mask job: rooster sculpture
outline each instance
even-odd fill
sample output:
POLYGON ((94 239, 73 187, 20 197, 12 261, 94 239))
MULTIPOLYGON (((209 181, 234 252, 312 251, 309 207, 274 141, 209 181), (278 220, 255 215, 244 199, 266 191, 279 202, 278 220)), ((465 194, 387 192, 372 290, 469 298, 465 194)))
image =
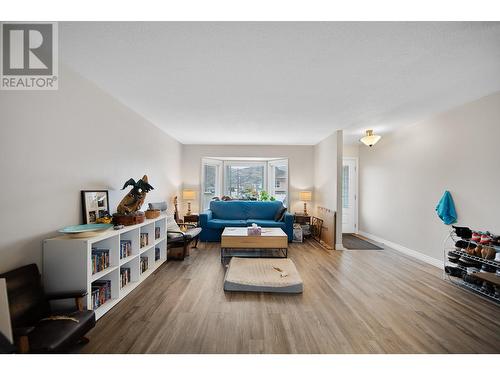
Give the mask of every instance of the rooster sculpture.
POLYGON ((150 191, 155 189, 148 183, 148 178, 146 174, 136 182, 133 178, 126 181, 122 189, 123 190, 129 186, 132 186, 132 188, 128 194, 123 198, 117 208, 118 214, 123 215, 129 215, 139 211, 144 202, 146 194, 150 191))

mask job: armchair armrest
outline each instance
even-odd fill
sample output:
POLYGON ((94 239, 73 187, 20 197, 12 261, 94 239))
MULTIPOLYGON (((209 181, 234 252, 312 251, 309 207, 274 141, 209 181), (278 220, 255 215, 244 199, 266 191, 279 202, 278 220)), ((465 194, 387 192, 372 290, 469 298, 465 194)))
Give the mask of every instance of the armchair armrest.
POLYGON ((211 210, 207 210, 203 212, 199 215, 200 228, 201 227, 203 228, 207 226, 208 221, 212 219, 212 212, 211 210))
POLYGON ((168 243, 170 239, 170 242, 174 242, 178 239, 182 239, 181 238, 185 241, 186 241, 186 234, 184 232, 178 231, 168 231, 169 235, 171 233, 177 234, 179 234, 182 236, 176 237, 172 237, 167 240, 167 244, 168 243))
POLYGON ((47 293, 45 297, 49 300, 57 300, 75 298, 80 298, 84 297, 88 294, 86 290, 82 290, 78 291, 67 291, 63 292, 47 293))
POLYGON ((69 299, 74 298, 76 307, 79 311, 83 311, 83 298, 88 294, 86 290, 82 290, 78 291, 74 291, 60 292, 46 294, 46 298, 50 301, 50 300, 54 300, 69 299))
POLYGON ((293 237, 293 231, 294 215, 288 212, 286 212, 284 216, 283 221, 285 222, 286 232, 289 242, 292 241, 293 237))
POLYGON ((22 327, 14 327, 13 330, 13 335, 16 337, 27 336, 36 328, 33 326, 26 326, 22 327))
POLYGON ((293 227, 294 217, 294 215, 288 212, 286 212, 283 220, 287 225, 292 224, 292 228, 293 227))

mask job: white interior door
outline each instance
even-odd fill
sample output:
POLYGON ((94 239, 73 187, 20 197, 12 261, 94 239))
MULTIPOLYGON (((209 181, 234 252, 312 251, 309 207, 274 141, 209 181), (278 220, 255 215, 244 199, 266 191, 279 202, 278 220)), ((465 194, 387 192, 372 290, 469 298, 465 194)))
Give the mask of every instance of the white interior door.
POLYGON ((342 188, 342 233, 357 233, 357 158, 344 158, 343 161, 342 188))

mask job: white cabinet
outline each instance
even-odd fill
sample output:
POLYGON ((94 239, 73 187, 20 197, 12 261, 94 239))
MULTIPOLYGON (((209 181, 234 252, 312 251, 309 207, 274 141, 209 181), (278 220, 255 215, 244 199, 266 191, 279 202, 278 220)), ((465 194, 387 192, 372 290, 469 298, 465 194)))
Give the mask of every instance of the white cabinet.
POLYGON ((86 308, 93 309, 92 298, 92 285, 102 284, 105 279, 110 286, 110 298, 95 309, 96 319, 101 317, 150 275, 163 263, 167 260, 166 221, 166 214, 155 219, 147 220, 143 223, 126 227, 119 230, 111 229, 89 238, 74 238, 63 236, 45 240, 43 244, 43 275, 45 291, 49 293, 54 292, 76 290, 87 290, 86 308), (99 272, 93 272, 92 261, 92 252, 93 248, 109 250, 109 266, 99 272), (120 257, 120 248, 122 241, 127 241, 130 247, 129 255, 120 257), (121 272, 128 271, 127 284, 122 286, 122 277, 121 272), (147 269, 141 269, 141 257, 143 264, 147 263, 147 269))

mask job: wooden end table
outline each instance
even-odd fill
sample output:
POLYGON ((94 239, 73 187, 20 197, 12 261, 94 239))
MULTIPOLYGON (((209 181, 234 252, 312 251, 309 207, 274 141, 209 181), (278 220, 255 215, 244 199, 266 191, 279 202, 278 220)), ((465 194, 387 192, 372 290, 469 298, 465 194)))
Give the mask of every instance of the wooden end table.
POLYGON ((199 215, 197 214, 192 214, 188 215, 184 215, 184 220, 183 218, 184 223, 193 223, 198 224, 199 220, 199 215))
POLYGON ((303 225, 309 224, 310 226, 311 220, 311 216, 297 213, 295 213, 294 216, 294 222, 298 224, 303 225))

